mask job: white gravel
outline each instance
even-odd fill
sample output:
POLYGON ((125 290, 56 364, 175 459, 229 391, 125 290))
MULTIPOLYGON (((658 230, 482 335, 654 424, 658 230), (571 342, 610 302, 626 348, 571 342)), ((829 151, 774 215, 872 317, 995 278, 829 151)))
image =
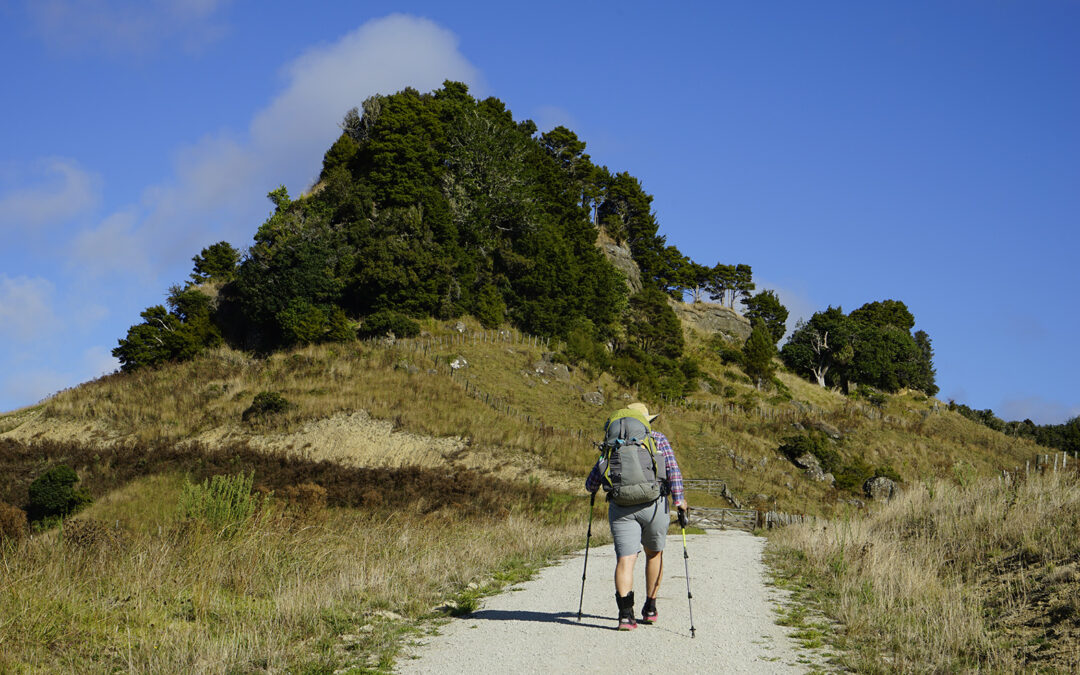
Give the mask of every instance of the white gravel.
MULTIPOLYGON (((590 550, 581 622, 577 620, 584 550, 542 570, 536 578, 499 595, 484 599, 477 611, 441 627, 438 635, 425 638, 399 659, 397 673, 557 673, 580 672, 629 674, 669 670, 686 673, 806 673, 807 657, 775 622, 775 610, 783 593, 765 585, 765 571, 761 558, 765 540, 741 531, 711 531, 704 535, 687 535, 693 619, 697 637, 692 640, 681 535, 669 535, 665 557, 664 577, 658 599, 659 621, 653 626, 640 625, 633 631, 618 632, 613 581, 614 551, 611 545, 590 550)), ((644 556, 640 555, 635 572, 636 615, 644 599, 644 556)))

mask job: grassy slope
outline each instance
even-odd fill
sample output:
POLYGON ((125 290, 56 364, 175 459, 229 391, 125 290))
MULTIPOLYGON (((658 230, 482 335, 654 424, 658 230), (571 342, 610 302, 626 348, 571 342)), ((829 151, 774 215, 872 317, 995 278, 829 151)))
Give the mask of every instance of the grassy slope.
MULTIPOLYGON (((429 321, 430 339, 391 347, 375 344, 310 347, 260 360, 226 348, 162 370, 110 376, 60 394, 39 406, 0 417, 0 460, 12 475, 3 497, 19 504, 32 477, 49 462, 72 457, 100 500, 82 518, 121 527, 123 543, 66 544, 47 534, 5 555, 4 577, 18 579, 1 614, 18 617, 0 627, 0 642, 25 644, 0 669, 24 664, 42 672, 91 660, 146 669, 326 669, 389 664, 413 622, 447 597, 475 597, 465 584, 523 574, 544 559, 579 545, 586 511, 584 500, 547 496, 543 485, 575 491, 596 455, 591 447, 607 411, 635 395, 604 375, 597 379, 575 368, 566 382, 534 371, 545 349, 516 336, 500 340, 467 338, 429 321), (242 540, 225 545, 205 532, 194 535, 172 520, 179 473, 204 475, 227 468, 230 456, 280 492, 301 480, 331 485, 330 508, 313 520, 296 517, 284 503, 275 516, 257 521, 242 540), (440 511, 440 495, 416 496, 423 486, 393 494, 389 505, 361 485, 368 479, 334 466, 408 463, 411 456, 431 469, 452 466, 464 489, 440 511), (294 405, 288 412, 251 424, 240 421, 256 392, 277 391, 294 405), (491 510, 470 508, 470 486, 485 484, 510 501, 491 510), (394 430, 390 445, 353 423, 359 409, 394 430), (585 402, 581 394, 602 389, 608 404, 601 408, 585 402), (445 363, 461 355, 471 364, 452 378, 445 363), (254 461, 249 453, 283 452, 290 460, 254 461), (399 567, 404 551, 422 567, 399 567), (498 546, 476 548, 476 534, 498 546), (361 442, 333 450, 344 436, 361 442), (202 443, 183 451, 175 449, 195 439, 202 443), (358 541, 373 541, 358 557, 358 541), (383 621, 384 610, 405 618, 383 621), (187 661, 197 651, 205 661, 187 661)), ((933 475, 967 478, 1022 464, 1038 450, 947 412, 932 412, 933 402, 911 394, 893 396, 881 412, 787 375, 780 376, 807 414, 768 399, 709 353, 702 338, 689 332, 690 345, 721 393, 694 394, 695 406, 663 405, 658 427, 670 436, 687 477, 725 479, 742 501, 797 512, 843 514, 854 496, 811 482, 775 450, 795 424, 829 423, 845 434, 836 448, 843 458, 895 466, 910 487, 933 475), (767 413, 717 411, 732 403, 767 413)), ((692 504, 719 504, 719 498, 690 494, 692 504)))
MULTIPOLYGON (((432 322, 425 327, 442 343, 417 352, 403 342, 392 348, 369 344, 310 347, 260 360, 223 348, 191 362, 152 371, 110 376, 61 393, 34 411, 0 416, 0 429, 23 422, 5 435, 21 439, 50 438, 96 444, 123 442, 168 443, 194 438, 210 444, 241 439, 259 444, 271 439, 315 459, 324 458, 320 434, 305 432, 305 424, 363 410, 403 431, 428 437, 461 437, 465 443, 444 454, 474 453, 473 467, 492 471, 506 464, 519 467, 518 475, 577 482, 596 457, 591 447, 608 409, 635 395, 604 375, 597 379, 576 368, 567 382, 536 374, 533 367, 545 349, 521 340, 445 342, 462 336, 432 322), (258 424, 243 424, 240 418, 257 392, 277 391, 293 404, 292 410, 258 424), (461 355, 471 364, 455 377, 450 377, 446 362, 461 355), (603 390, 608 404, 601 408, 583 401, 582 393, 603 390), (414 364, 421 372, 410 374, 402 365, 414 364)), ((784 402, 771 403, 731 367, 722 365, 706 348, 704 339, 689 331, 691 350, 704 364, 706 372, 731 395, 701 392, 691 397, 699 406, 662 405, 657 427, 671 438, 686 476, 725 479, 741 500, 794 512, 832 513, 853 497, 808 480, 776 451, 783 438, 794 432, 793 424, 829 423, 845 436, 835 447, 844 461, 860 457, 874 466, 891 464, 909 484, 932 476, 989 475, 1002 468, 1022 466, 1040 450, 1028 441, 1009 438, 943 409, 933 412, 934 401, 915 394, 893 395, 880 411, 786 374, 780 376, 807 414, 784 402), (720 412, 722 406, 733 403, 764 412, 720 412)))

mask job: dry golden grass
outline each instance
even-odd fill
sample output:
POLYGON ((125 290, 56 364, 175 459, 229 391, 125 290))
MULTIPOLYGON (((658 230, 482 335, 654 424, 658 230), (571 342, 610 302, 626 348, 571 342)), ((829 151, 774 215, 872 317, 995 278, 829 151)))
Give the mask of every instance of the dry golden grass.
MULTIPOLYGON (((215 350, 191 362, 150 371, 110 376, 55 396, 3 435, 20 440, 73 438, 93 444, 194 441, 213 446, 241 440, 274 451, 362 466, 444 465, 488 471, 509 479, 532 478, 554 487, 575 487, 596 457, 589 441, 598 438, 603 418, 615 406, 637 396, 634 391, 618 386, 609 376, 591 377, 586 369, 572 368, 567 382, 536 374, 534 367, 546 348, 516 336, 508 341, 470 322, 464 336, 431 320, 424 325, 433 337, 386 346, 367 343, 309 347, 260 359, 229 349, 215 350), (254 424, 242 423, 241 415, 260 391, 278 392, 293 405, 287 412, 254 424), (581 394, 602 389, 607 402, 601 409, 583 401, 581 394), (471 364, 451 379, 446 363, 459 355, 471 364)), ((829 514, 851 509, 858 492, 841 492, 811 481, 776 451, 784 438, 796 432, 794 424, 829 423, 845 434, 835 449, 845 463, 860 459, 873 466, 892 465, 908 483, 958 472, 982 475, 1023 464, 1041 450, 1029 441, 1012 439, 965 419, 917 393, 894 395, 882 411, 782 372, 779 376, 803 414, 771 392, 758 392, 734 367, 724 365, 704 337, 688 330, 688 350, 719 385, 691 396, 698 408, 651 401, 650 407, 664 412, 655 426, 671 438, 685 476, 724 479, 744 503, 787 511, 829 514), (735 403, 736 412, 717 412, 735 403)), ((692 493, 693 503, 719 505, 718 499, 692 493)))
POLYGON ((92 507, 62 532, 51 532, 0 550, 0 672, 83 672, 87 670, 149 672, 328 672, 347 667, 388 667, 406 635, 437 606, 462 595, 471 581, 483 590, 521 578, 553 555, 581 545, 587 508, 584 499, 523 503, 506 517, 465 516, 451 507, 425 512, 406 504, 372 510, 293 508, 279 502, 258 514, 240 534, 224 539, 198 521, 179 521, 160 505, 177 503, 182 482, 177 476, 159 476, 138 480, 92 507))
POLYGON ((769 548, 771 558, 781 571, 779 576, 840 626, 835 643, 842 651, 840 665, 861 672, 952 672, 965 671, 1012 672, 1038 670, 1075 673, 1080 666, 1080 613, 1077 556, 1080 551, 1080 484, 1075 473, 1063 472, 1010 485, 991 478, 963 484, 941 480, 917 484, 870 517, 827 521, 790 527, 773 533, 769 548))

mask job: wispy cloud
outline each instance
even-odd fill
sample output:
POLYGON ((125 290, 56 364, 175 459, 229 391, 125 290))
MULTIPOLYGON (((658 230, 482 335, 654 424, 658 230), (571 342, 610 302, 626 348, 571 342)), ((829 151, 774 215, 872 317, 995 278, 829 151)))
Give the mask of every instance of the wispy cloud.
POLYGON ((56 157, 40 159, 31 166, 9 168, 0 187, 0 228, 7 229, 47 226, 66 222, 89 213, 99 204, 101 196, 100 177, 83 169, 74 159, 56 157))
POLYGON ((545 105, 540 107, 535 111, 535 121, 540 132, 546 132, 558 126, 564 126, 571 129, 576 129, 580 127, 571 113, 563 108, 551 105, 545 105))
POLYGON ((53 308, 54 285, 46 279, 21 277, 11 278, 0 274, 0 337, 24 343, 35 341, 53 333, 60 322, 53 308))
POLYGON ((458 50, 456 36, 428 20, 401 15, 370 21, 334 43, 309 50, 282 70, 287 82, 282 92, 254 116, 245 133, 207 137, 177 151, 173 180, 146 188, 139 206, 129 206, 78 237, 73 248, 73 261, 90 272, 101 272, 119 260, 130 260, 137 250, 152 270, 187 261, 203 247, 223 239, 243 246, 272 208, 264 195, 282 183, 295 195, 310 187, 319 172, 323 154, 341 132, 338 125, 347 110, 375 93, 392 93, 410 85, 422 91, 437 88, 446 78, 476 84, 480 75, 458 50))
POLYGON ((178 42, 184 49, 196 50, 223 37, 228 29, 214 16, 229 0, 26 0, 26 11, 37 34, 47 45, 62 51, 100 51, 112 54, 148 53, 170 42, 178 42))

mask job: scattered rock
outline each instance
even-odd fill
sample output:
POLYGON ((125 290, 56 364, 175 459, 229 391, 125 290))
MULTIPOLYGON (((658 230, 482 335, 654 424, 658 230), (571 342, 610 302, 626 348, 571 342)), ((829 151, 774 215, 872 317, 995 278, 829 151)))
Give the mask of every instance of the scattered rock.
POLYGON ((396 342, 396 336, 393 331, 388 331, 384 337, 381 340, 382 343, 387 346, 393 346, 396 342))
POLYGON ((878 476, 864 481, 863 488, 864 494, 869 498, 875 501, 882 502, 890 501, 895 495, 898 489, 894 481, 883 476, 878 476))
POLYGON ((456 371, 463 368, 468 367, 468 363, 462 356, 456 356, 450 363, 450 368, 454 371, 456 371))
POLYGON ((466 325, 462 321, 457 321, 452 329, 459 333, 464 333, 467 329, 466 325))
POLYGON ((395 365, 395 369, 404 371, 411 375, 417 374, 421 371, 417 366, 405 361, 401 361, 395 365))
POLYGON ((391 621, 403 621, 404 617, 394 612, 387 610, 378 610, 374 612, 371 615, 391 621))
POLYGON ((824 433, 831 438, 835 440, 840 440, 844 437, 839 429, 832 425, 826 422, 818 420, 818 421, 809 422, 811 427, 824 433))
POLYGON ((803 469, 806 475, 812 480, 819 482, 827 482, 831 485, 835 483, 833 476, 822 469, 819 459, 811 453, 807 452, 795 459, 794 464, 803 469))
POLYGON ((629 400, 633 397, 628 393, 622 393, 619 397, 620 399, 625 400, 629 400))
POLYGON ((860 509, 865 508, 865 503, 861 500, 853 498, 848 500, 847 499, 847 503, 860 509))
POLYGON ((570 375, 568 367, 564 364, 553 363, 550 359, 553 355, 550 353, 545 353, 540 360, 533 365, 534 372, 538 375, 546 376, 546 377, 565 382, 570 380, 570 375))
POLYGON ((603 406, 605 403, 604 395, 600 392, 590 392, 582 395, 582 399, 587 403, 598 406, 603 406))
POLYGON ((470 582, 467 586, 467 590, 478 590, 480 587, 478 583, 474 582, 470 582))

